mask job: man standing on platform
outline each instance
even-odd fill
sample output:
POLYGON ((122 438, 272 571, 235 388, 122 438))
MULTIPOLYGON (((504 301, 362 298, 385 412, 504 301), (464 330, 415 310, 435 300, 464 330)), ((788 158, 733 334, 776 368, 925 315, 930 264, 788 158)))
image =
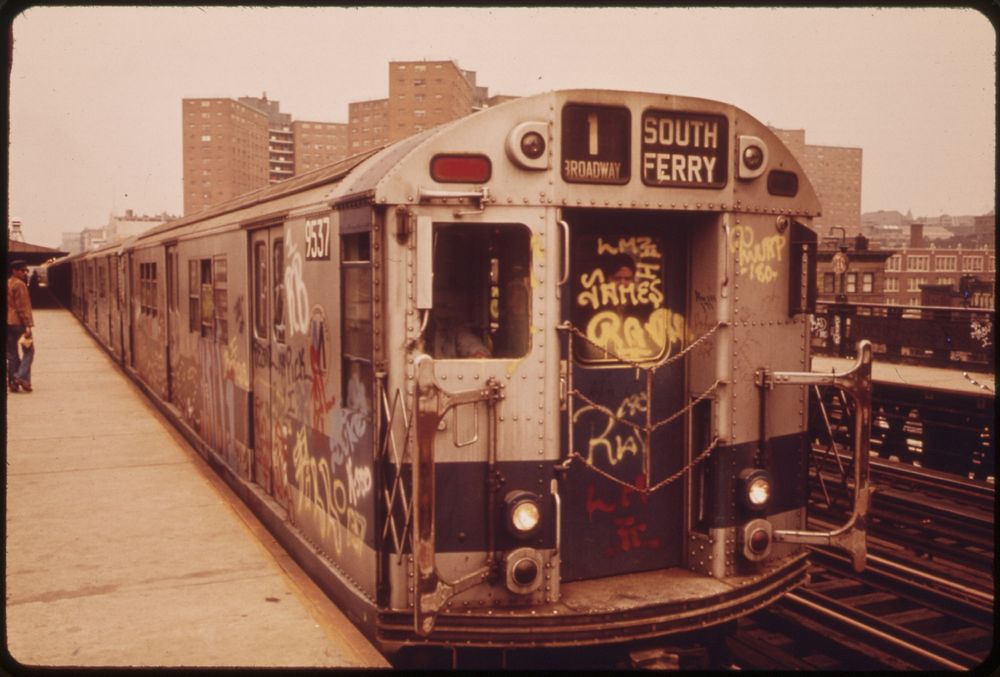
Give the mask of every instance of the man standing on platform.
POLYGON ((31 392, 30 377, 30 370, 33 356, 32 335, 33 320, 31 303, 26 282, 28 275, 28 266, 24 260, 16 260, 11 265, 11 275, 8 280, 7 299, 7 320, 6 349, 8 386, 11 392, 17 392, 19 387, 26 392, 31 392), (19 340, 22 344, 23 356, 19 354, 19 340))

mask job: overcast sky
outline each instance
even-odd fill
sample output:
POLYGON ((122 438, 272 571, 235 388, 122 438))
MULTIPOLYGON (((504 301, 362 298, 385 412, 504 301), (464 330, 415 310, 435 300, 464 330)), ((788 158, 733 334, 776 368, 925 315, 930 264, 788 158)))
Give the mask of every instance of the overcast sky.
POLYGON ((971 9, 402 8, 221 8, 33 7, 14 19, 10 98, 9 215, 22 221, 26 241, 58 247, 61 233, 105 225, 111 212, 182 213, 181 99, 188 97, 268 96, 295 119, 346 122, 348 102, 387 97, 389 60, 453 59, 492 93, 524 95, 571 87, 630 89, 709 98, 732 103, 772 126, 806 130, 806 143, 863 148, 862 210, 895 209, 918 216, 981 214, 995 208, 995 33, 986 17, 971 9))

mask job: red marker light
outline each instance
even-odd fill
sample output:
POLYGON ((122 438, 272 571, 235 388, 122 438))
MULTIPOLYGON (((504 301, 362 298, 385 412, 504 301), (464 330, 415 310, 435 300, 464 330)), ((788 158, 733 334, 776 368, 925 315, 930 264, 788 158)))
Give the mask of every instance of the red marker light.
POLYGON ((484 155, 462 154, 447 155, 435 155, 432 159, 430 165, 431 176, 436 182, 455 183, 485 183, 490 179, 492 168, 490 159, 484 155))

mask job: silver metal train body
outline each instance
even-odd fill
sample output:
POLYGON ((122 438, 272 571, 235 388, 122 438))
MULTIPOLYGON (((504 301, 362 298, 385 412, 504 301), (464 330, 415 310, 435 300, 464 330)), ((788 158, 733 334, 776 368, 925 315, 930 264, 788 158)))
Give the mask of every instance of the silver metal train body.
POLYGON ((576 89, 515 100, 148 231, 125 243, 65 259, 52 266, 50 285, 64 285, 73 310, 341 606, 384 649, 419 643, 464 646, 554 646, 605 642, 686 632, 724 623, 766 605, 805 580, 805 542, 845 546, 863 566, 867 481, 867 428, 859 422, 855 465, 856 503, 850 521, 835 533, 806 532, 808 392, 812 383, 836 383, 865 405, 871 352, 848 375, 810 375, 809 325, 815 290, 816 238, 809 225, 821 206, 798 162, 766 126, 730 104, 676 96, 576 89))

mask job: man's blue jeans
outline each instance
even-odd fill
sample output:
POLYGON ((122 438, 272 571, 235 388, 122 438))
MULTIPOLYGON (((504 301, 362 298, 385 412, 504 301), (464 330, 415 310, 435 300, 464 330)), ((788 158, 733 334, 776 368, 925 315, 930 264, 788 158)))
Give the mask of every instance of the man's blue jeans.
POLYGON ((18 355, 18 341, 25 330, 25 326, 17 325, 7 326, 6 344, 7 378, 9 384, 16 378, 30 384, 30 372, 34 354, 34 347, 23 352, 23 357, 18 355))

